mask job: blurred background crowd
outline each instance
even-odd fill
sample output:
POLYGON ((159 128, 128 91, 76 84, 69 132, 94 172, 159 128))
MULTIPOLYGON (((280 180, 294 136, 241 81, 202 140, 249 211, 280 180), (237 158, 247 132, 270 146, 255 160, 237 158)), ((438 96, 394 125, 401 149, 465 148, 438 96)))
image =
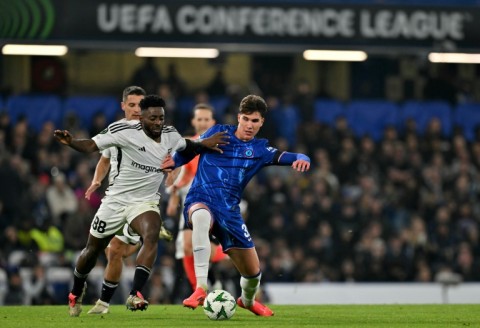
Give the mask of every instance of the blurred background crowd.
MULTIPOLYGON (((176 126, 182 134, 188 135, 191 104, 206 102, 219 95, 224 98, 222 117, 216 117, 218 122, 235 124, 238 101, 249 92, 263 95, 271 108, 259 136, 268 138, 273 146, 283 150, 307 153, 312 160, 311 172, 299 174, 287 167, 266 168, 250 182, 244 194, 246 208, 244 215, 259 252, 265 282, 434 282, 439 272, 459 273, 464 281, 480 281, 479 207, 480 133, 467 140, 463 130, 453 124, 449 134, 445 134, 444 121, 432 115, 423 129, 412 118, 402 122, 386 122, 379 133, 370 130, 360 135, 341 112, 326 123, 314 115, 316 99, 329 97, 303 80, 293 87, 275 76, 260 75, 257 84, 244 91, 226 83, 220 73, 208 88, 193 92, 179 80, 168 80, 139 74, 131 82, 155 91, 166 99, 167 122, 176 126), (182 112, 178 109, 188 96, 188 109, 182 112)), ((5 304, 64 304, 69 285, 56 283, 52 267, 67 274, 69 283, 74 260, 85 244, 91 220, 101 201, 106 184, 87 201, 83 195, 90 184, 99 154, 84 155, 58 144, 53 138, 54 123, 45 121, 38 130, 30 128, 28 115, 12 118, 10 112, 0 110, 0 272, 8 283, 2 286, 5 304)), ((179 293, 175 281, 182 283, 182 271, 175 268, 174 243, 159 241, 159 252, 148 296, 152 303, 176 303, 189 292, 179 293)), ((86 125, 72 112, 60 124, 78 138, 89 138, 105 128, 110 121, 100 112, 86 125)), ((216 269, 218 277, 226 283, 237 280, 228 264, 216 269)), ((164 216, 167 227, 175 232, 178 219, 164 216)), ((98 262, 97 284, 101 282, 105 258, 98 262)), ((98 298, 99 288, 90 288, 90 299, 98 298)), ((123 114, 118 106, 115 119, 121 118, 123 114)), ((169 195, 163 192, 163 210, 169 195)), ((455 97, 454 104, 465 101, 455 97)), ((131 258, 125 266, 134 265, 131 258)))

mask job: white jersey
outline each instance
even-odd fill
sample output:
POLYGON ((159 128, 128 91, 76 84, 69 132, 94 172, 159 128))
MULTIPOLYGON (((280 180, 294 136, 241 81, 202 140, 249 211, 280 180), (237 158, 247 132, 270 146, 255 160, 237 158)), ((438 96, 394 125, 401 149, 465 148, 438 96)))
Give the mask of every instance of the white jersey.
POLYGON ((100 150, 104 150, 111 147, 117 147, 119 152, 117 156, 118 162, 118 173, 113 182, 106 191, 106 197, 113 199, 126 205, 135 204, 141 202, 158 202, 160 195, 158 191, 164 177, 164 173, 160 167, 166 156, 171 153, 176 151, 185 149, 186 145, 185 139, 178 133, 174 127, 168 126, 164 126, 161 136, 161 142, 157 143, 145 134, 140 123, 132 125, 122 122, 116 122, 111 124, 108 128, 92 138, 100 150))
MULTIPOLYGON (((114 179, 118 176, 119 163, 118 156, 119 152, 119 148, 117 147, 112 147, 107 149, 106 149, 101 152, 102 156, 110 159, 109 183, 109 185, 113 183, 114 179)), ((124 118, 114 123, 124 123, 132 125, 138 124, 140 122, 137 120, 127 120, 124 118)))

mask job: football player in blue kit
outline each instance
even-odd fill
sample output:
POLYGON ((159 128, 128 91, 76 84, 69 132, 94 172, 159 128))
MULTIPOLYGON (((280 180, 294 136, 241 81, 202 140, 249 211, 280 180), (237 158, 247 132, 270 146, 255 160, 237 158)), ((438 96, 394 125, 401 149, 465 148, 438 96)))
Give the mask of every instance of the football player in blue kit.
MULTIPOLYGON (((182 302, 184 306, 194 309, 202 304, 207 294, 207 280, 209 267, 210 247, 209 233, 215 236, 222 245, 224 252, 228 254, 241 275, 240 284, 242 292, 237 301, 238 306, 249 310, 258 316, 273 316, 273 311, 254 299, 259 289, 261 274, 260 264, 253 240, 241 215, 239 206, 244 188, 254 175, 263 167, 273 165, 290 165, 295 171, 304 172, 310 169, 310 160, 308 156, 298 153, 282 152, 275 148, 270 147, 267 140, 255 138, 264 122, 266 113, 268 108, 263 98, 250 94, 241 100, 238 116, 238 125, 215 125, 200 137, 206 138, 220 131, 226 131, 229 143, 220 147, 223 153, 207 152, 201 154, 197 173, 185 201, 184 214, 187 225, 192 228, 192 239, 197 286, 193 294, 182 302)), ((161 167, 166 169, 180 166, 192 159, 178 152, 173 156, 168 156, 161 167)))

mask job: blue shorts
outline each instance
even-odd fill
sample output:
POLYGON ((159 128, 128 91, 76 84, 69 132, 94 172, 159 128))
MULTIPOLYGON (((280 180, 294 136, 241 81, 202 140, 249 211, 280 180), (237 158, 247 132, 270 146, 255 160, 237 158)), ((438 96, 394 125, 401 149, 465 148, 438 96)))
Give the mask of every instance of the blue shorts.
MULTIPOLYGON (((203 202, 202 203, 208 207, 213 219, 213 225, 210 233, 219 241, 222 246, 224 252, 225 252, 232 248, 248 249, 255 247, 252 238, 242 217, 239 210, 232 210, 225 208, 219 208, 203 202)), ((188 211, 191 206, 200 202, 191 202, 193 203, 185 204, 184 211, 185 225, 192 229, 192 227, 188 219, 188 211)))

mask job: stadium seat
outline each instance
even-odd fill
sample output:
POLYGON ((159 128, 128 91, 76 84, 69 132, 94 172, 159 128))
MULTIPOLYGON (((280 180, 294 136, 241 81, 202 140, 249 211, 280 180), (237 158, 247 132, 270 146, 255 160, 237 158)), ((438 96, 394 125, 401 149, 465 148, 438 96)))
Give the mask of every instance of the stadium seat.
POLYGON ((190 122, 192 115, 192 110, 195 105, 195 101, 193 97, 181 97, 177 102, 176 111, 174 119, 174 124, 177 130, 182 133, 190 127, 190 122))
POLYGON ((56 303, 59 304, 63 304, 68 297, 70 290, 71 284, 73 281, 73 273, 72 269, 65 267, 49 267, 47 270, 45 275, 47 279, 47 286, 53 290, 52 294, 56 303))
POLYGON ((55 95, 20 95, 16 96, 12 96, 7 100, 6 107, 9 115, 13 124, 15 124, 21 116, 25 116, 30 127, 31 127, 37 131, 39 131, 44 123, 48 121, 52 121, 56 127, 61 126, 63 116, 62 103, 61 98, 55 95))
POLYGON ((133 266, 124 266, 122 272, 121 281, 119 285, 120 289, 119 294, 121 295, 121 299, 126 299, 132 287, 135 271, 135 267, 133 266))
POLYGON ((432 118, 436 118, 440 119, 442 126, 442 132, 444 136, 450 136, 452 129, 452 112, 449 104, 442 101, 431 101, 427 102, 413 101, 409 101, 404 103, 399 112, 400 119, 399 120, 401 130, 409 118, 414 119, 417 124, 417 128, 421 134, 425 133, 427 127, 432 118))
MULTIPOLYGON (((87 282, 89 287, 88 288, 93 291, 97 293, 101 291, 104 274, 105 268, 102 266, 95 266, 89 274, 87 282)), ((98 297, 101 295, 97 295, 98 297)))
POLYGON ((112 123, 116 118, 118 114, 121 114, 121 101, 115 97, 101 96, 96 97, 94 96, 89 97, 85 96, 74 96, 66 99, 64 105, 65 114, 73 112, 77 115, 80 120, 82 127, 87 129, 91 126, 93 117, 100 112, 105 114, 108 124, 112 123))
POLYGON ((182 113, 182 114, 186 114, 191 115, 192 110, 195 105, 195 101, 194 98, 190 97, 183 97, 179 99, 178 100, 176 109, 182 113))
POLYGON ((465 138, 469 141, 473 141, 475 138, 475 129, 480 127, 480 103, 471 103, 467 104, 462 104, 458 105, 454 113, 454 124, 462 128, 464 133, 465 138))
POLYGON ((221 123, 223 117, 227 110, 229 105, 230 105, 230 98, 225 96, 212 96, 210 100, 210 104, 213 106, 214 110, 214 116, 219 123, 221 123))
POLYGON ((282 128, 277 130, 277 135, 287 140, 289 145, 295 145, 296 141, 296 136, 298 124, 300 123, 300 116, 298 107, 290 103, 285 104, 280 104, 274 108, 270 108, 268 113, 269 117, 274 126, 281 126, 282 128), (288 122, 288 124, 285 123, 288 122))
POLYGON ((366 135, 370 135, 375 141, 379 141, 382 138, 384 130, 388 125, 396 126, 398 111, 398 107, 393 103, 385 101, 367 100, 363 101, 352 101, 345 109, 345 116, 354 133, 359 137, 366 135))
POLYGON ((8 277, 6 272, 4 269, 0 268, 0 306, 3 306, 6 293, 8 292, 8 277))
POLYGON ((22 250, 14 250, 9 254, 8 259, 8 261, 7 262, 10 267, 17 267, 22 265, 22 262, 26 261, 28 257, 28 253, 26 251, 22 250))
POLYGON ((338 101, 329 99, 317 99, 314 104, 314 117, 315 121, 333 126, 337 117, 345 115, 345 111, 344 107, 342 103, 338 101))

